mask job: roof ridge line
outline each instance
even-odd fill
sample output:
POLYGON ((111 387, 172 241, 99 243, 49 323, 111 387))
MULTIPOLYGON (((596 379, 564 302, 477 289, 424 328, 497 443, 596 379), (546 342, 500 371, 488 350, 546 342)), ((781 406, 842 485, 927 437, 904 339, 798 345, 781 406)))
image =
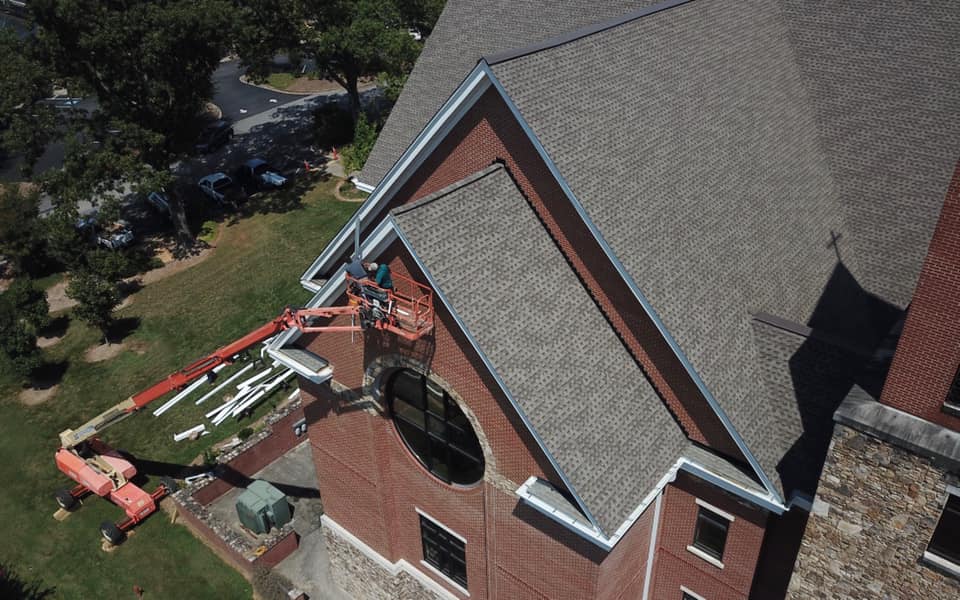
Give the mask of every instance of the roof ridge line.
POLYGON ((619 26, 644 17, 691 2, 693 0, 665 0, 665 1, 630 12, 626 14, 577 29, 530 45, 485 56, 480 59, 490 65, 497 64, 549 49, 575 41, 619 26))
POLYGON ((503 163, 499 162, 495 162, 487 167, 425 196, 417 201, 399 206, 390 211, 390 213, 396 215, 405 213, 416 209, 439 199, 459 189, 467 186, 485 177, 498 170, 504 169, 503 163))

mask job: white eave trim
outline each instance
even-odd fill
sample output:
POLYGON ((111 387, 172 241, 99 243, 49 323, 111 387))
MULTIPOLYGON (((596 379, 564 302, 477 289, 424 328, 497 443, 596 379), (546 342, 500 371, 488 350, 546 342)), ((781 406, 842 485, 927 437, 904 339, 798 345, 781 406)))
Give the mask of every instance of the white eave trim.
MULTIPOLYGON (((685 471, 759 507, 779 515, 788 509, 770 495, 759 494, 754 490, 750 490, 711 471, 705 467, 685 457, 680 457, 668 470, 655 486, 630 514, 611 536, 604 535, 600 529, 588 529, 581 523, 571 519, 545 501, 530 494, 529 487, 538 479, 532 475, 515 492, 523 501, 541 513, 608 552, 616 545, 656 498, 660 495, 668 484, 674 481, 679 470, 685 471)), ((732 522, 733 516, 715 508, 710 508, 725 516, 729 516, 732 522)))
POLYGON ((783 500, 776 488, 716 400, 706 386, 676 341, 667 329, 650 303, 590 218, 585 209, 573 192, 542 144, 488 64, 482 58, 478 68, 485 72, 487 77, 504 101, 576 211, 621 277, 625 281, 637 300, 656 327, 727 430, 763 484, 780 505, 783 500))
POLYGON ((478 65, 466 78, 398 160, 376 188, 370 189, 371 195, 364 201, 356 212, 301 277, 301 285, 309 291, 315 292, 320 290, 314 280, 318 273, 330 271, 332 259, 342 254, 352 239, 354 230, 358 227, 362 230, 372 216, 376 216, 380 211, 445 137, 490 86, 490 82, 485 71, 478 65))

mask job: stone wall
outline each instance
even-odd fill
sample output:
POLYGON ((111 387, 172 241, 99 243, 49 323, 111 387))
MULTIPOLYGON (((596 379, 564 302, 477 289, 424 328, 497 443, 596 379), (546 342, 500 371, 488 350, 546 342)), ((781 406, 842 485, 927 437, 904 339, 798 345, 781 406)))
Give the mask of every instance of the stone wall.
POLYGON ((949 475, 926 459, 843 425, 837 424, 788 592, 788 598, 960 598, 960 582, 924 564, 922 557, 942 511, 949 475))
POLYGON ((432 593, 406 572, 401 571, 394 575, 386 569, 367 556, 349 542, 324 527, 323 534, 331 565, 331 571, 334 581, 349 597, 368 600, 439 600, 447 597, 432 593))

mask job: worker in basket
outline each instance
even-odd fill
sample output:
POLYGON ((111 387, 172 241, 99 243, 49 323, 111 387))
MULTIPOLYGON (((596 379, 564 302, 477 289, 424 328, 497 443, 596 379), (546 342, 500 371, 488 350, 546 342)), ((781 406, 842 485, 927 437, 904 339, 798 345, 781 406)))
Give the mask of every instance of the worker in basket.
POLYGON ((364 262, 354 259, 347 267, 347 272, 356 279, 352 284, 354 293, 365 300, 365 306, 360 308, 361 326, 365 329, 374 322, 386 323, 393 309, 393 301, 388 290, 394 288, 388 264, 379 265, 375 262, 364 262))

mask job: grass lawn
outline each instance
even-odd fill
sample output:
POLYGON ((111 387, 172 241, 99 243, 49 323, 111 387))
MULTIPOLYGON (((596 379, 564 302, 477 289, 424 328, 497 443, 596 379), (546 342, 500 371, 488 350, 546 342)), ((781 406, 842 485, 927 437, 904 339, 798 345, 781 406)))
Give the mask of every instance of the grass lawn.
MULTIPOLYGON (((229 599, 251 597, 247 582, 208 550, 182 526, 172 525, 164 514, 157 513, 136 529, 136 534, 110 555, 101 551, 98 524, 104 520, 120 520, 123 511, 95 495, 61 524, 51 518, 56 509, 51 493, 71 482, 56 469, 53 458, 60 430, 74 427, 182 366, 236 338, 278 314, 284 306, 304 303, 309 297, 299 286, 298 277, 357 207, 332 199, 333 182, 328 180, 306 194, 301 207, 239 219, 227 225, 212 256, 198 265, 141 289, 119 318, 140 320, 136 330, 125 339, 128 349, 115 358, 97 364, 82 361, 83 351, 98 342, 99 334, 74 320, 62 341, 46 350, 47 358, 67 367, 56 396, 45 404, 28 408, 17 401, 17 388, 7 373, 0 372, 0 482, 1 563, 9 566, 27 581, 53 591, 49 598, 131 598, 133 585, 141 585, 149 598, 229 599)), ((172 434, 199 423, 218 399, 197 408, 189 398, 157 419, 147 409, 105 432, 104 440, 141 458, 153 461, 185 464, 215 442, 233 434, 247 424, 229 421, 201 440, 173 443, 172 434)), ((143 487, 152 492, 157 477, 143 487)), ((265 404, 257 415, 270 409, 265 404)))
POLYGON ((285 72, 275 72, 268 76, 266 81, 268 85, 277 89, 286 90, 297 78, 293 73, 285 72))

